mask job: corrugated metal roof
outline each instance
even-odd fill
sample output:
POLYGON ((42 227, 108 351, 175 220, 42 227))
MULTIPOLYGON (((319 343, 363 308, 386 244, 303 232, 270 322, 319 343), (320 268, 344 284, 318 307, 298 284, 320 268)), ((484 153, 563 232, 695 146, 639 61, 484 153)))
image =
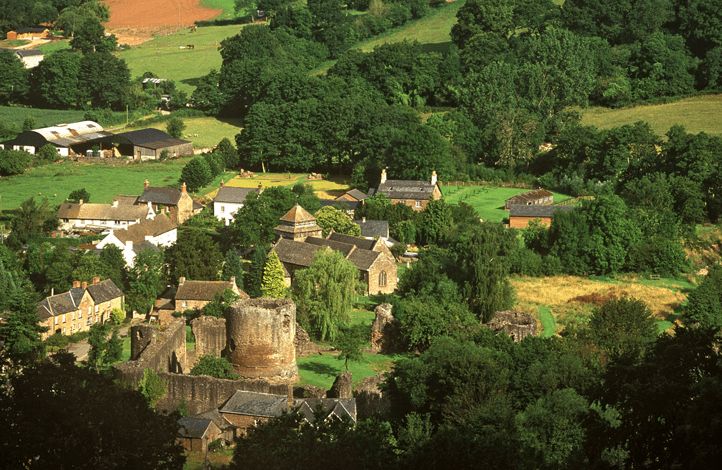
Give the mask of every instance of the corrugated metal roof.
POLYGON ((104 128, 97 123, 92 121, 83 121, 69 124, 62 124, 55 126, 37 129, 32 130, 39 134, 49 141, 57 140, 63 138, 74 138, 81 135, 85 135, 102 132, 104 128))

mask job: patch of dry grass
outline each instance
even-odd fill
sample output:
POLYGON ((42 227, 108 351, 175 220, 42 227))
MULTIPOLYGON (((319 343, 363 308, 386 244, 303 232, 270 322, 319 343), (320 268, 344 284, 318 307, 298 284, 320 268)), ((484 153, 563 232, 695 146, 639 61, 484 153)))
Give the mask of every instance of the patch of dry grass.
MULTIPOLYGON (((349 181, 341 177, 336 177, 320 180, 306 180, 307 174, 289 173, 261 173, 252 178, 241 178, 237 175, 231 177, 228 171, 224 176, 225 185, 234 187, 249 188, 257 188, 260 183, 263 187, 288 186, 292 186, 298 183, 310 184, 317 196, 321 199, 332 199, 344 193, 350 189, 349 181)), ((205 197, 213 199, 218 191, 218 187, 206 193, 205 197)))
POLYGON ((544 278, 515 277, 510 280, 516 290, 517 300, 516 308, 530 313, 539 320, 539 315, 535 306, 551 307, 558 326, 558 331, 562 330, 564 323, 589 316, 594 305, 571 300, 577 298, 587 298, 592 299, 600 297, 617 296, 628 296, 642 300, 647 303, 656 318, 660 320, 667 319, 679 306, 687 298, 685 294, 675 289, 658 286, 646 285, 629 281, 613 282, 600 282, 573 276, 556 276, 544 278))

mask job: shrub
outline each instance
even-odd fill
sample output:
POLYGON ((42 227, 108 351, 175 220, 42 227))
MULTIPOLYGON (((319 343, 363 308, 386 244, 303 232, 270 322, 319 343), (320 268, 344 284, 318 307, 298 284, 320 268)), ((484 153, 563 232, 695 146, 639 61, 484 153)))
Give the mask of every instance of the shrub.
POLYGON ((191 370, 190 374, 195 376, 206 375, 221 379, 237 380, 240 377, 232 372, 232 366, 226 358, 216 357, 209 355, 203 355, 198 358, 195 366, 191 370))

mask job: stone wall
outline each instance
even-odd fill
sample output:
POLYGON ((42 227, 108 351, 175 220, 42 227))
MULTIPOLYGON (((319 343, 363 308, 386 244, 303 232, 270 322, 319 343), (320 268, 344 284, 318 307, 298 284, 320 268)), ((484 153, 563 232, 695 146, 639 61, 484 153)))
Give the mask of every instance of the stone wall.
POLYGON ((220 357, 226 346, 226 320, 222 318, 217 318, 209 316, 202 316, 195 319, 191 322, 192 330, 195 337, 195 342, 196 358, 205 355, 211 355, 215 357, 220 357))
POLYGON ((292 387, 287 384, 272 384, 264 380, 226 380, 205 376, 195 376, 164 373, 160 376, 167 381, 166 395, 157 404, 158 409, 166 411, 175 411, 184 398, 191 415, 203 412, 211 409, 220 407, 238 390, 293 396, 292 387))
POLYGON ((371 377, 367 377, 358 384, 353 392, 353 396, 356 400, 357 412, 357 418, 358 420, 374 417, 382 417, 388 414, 391 409, 391 404, 389 398, 379 389, 379 385, 386 379, 388 373, 384 373, 371 377))
POLYGON ((528 336, 536 336, 537 332, 537 321, 529 314, 522 311, 509 310, 507 311, 500 311, 495 313, 494 318, 485 325, 497 332, 503 331, 516 342, 520 342, 528 336))
POLYGON ((295 352, 296 358, 303 358, 309 355, 324 352, 332 349, 331 347, 323 346, 313 343, 308 334, 297 322, 296 324, 296 333, 294 341, 295 352))
POLYGON ((227 357, 233 366, 236 373, 247 378, 270 378, 293 379, 298 375, 294 345, 296 318, 296 305, 291 299, 258 298, 235 301, 228 310, 226 323, 227 345, 227 357))
POLYGON ((389 294, 394 292, 397 286, 397 266, 394 257, 390 254, 382 253, 369 269, 368 276, 368 291, 371 295, 384 294, 389 294), (385 273, 382 280, 380 276, 382 272, 385 273))
POLYGON ((186 367, 186 337, 185 320, 177 319, 163 331, 152 332, 147 325, 138 325, 131 328, 131 354, 136 353, 136 359, 113 366, 114 377, 122 382, 131 384, 136 388, 143 376, 144 369, 150 369, 157 373, 170 372, 180 374, 186 367))
POLYGON ((392 354, 396 352, 400 352, 404 350, 399 329, 399 325, 392 315, 392 308, 391 304, 386 303, 378 305, 375 309, 375 318, 372 325, 371 340, 371 346, 364 351, 368 353, 376 354, 380 353, 385 354, 392 354))

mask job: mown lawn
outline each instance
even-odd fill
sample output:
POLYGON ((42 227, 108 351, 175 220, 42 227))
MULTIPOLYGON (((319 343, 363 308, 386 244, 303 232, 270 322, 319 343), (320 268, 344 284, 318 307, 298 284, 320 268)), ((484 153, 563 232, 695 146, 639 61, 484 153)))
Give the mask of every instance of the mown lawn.
MULTIPOLYGON (((337 359, 337 355, 328 353, 310 355, 305 358, 301 358, 297 359, 298 368, 301 380, 297 385, 304 385, 308 384, 327 389, 330 389, 334 381, 339 374, 345 371, 345 367, 343 361, 337 359)), ((352 374, 354 383, 355 383, 367 377, 377 375, 381 372, 390 370, 394 362, 402 356, 390 356, 378 354, 364 354, 364 362, 354 363, 349 363, 349 370, 352 374)))
POLYGON ((704 132, 717 135, 722 134, 722 121, 719 117, 722 113, 722 94, 713 94, 684 99, 665 104, 631 106, 619 109, 613 109, 598 107, 592 107, 582 112, 583 116, 582 124, 595 126, 602 129, 606 129, 634 123, 640 121, 648 122, 656 134, 663 135, 675 124, 683 125, 687 132, 694 133, 704 132))
POLYGON ((151 41, 135 46, 128 50, 120 52, 119 56, 125 60, 131 72, 131 77, 138 77, 149 71, 155 73, 158 77, 174 80, 179 89, 190 95, 195 89, 200 78, 206 75, 213 69, 219 70, 222 64, 219 48, 220 43, 223 39, 239 34, 242 25, 198 27, 196 33, 191 33, 186 30, 173 35, 160 37, 151 41), (179 49, 189 44, 193 44, 195 49, 179 49))
MULTIPOLYGON (((463 202, 473 207, 477 212, 480 218, 486 221, 491 221, 500 222, 509 217, 509 212, 504 210, 504 204, 507 199, 522 193, 529 191, 529 189, 517 188, 507 188, 488 186, 443 186, 441 189, 447 203, 457 204, 463 202)), ((557 204, 571 198, 572 197, 559 193, 552 192, 554 195, 554 203, 557 204)))

